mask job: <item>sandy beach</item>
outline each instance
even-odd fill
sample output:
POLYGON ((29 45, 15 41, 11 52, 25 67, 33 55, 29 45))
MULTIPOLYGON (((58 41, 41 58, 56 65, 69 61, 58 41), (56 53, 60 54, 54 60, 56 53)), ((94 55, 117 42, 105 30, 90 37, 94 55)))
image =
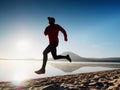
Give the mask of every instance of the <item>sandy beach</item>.
POLYGON ((11 82, 0 82, 0 90, 120 90, 120 69, 115 69, 117 70, 111 70, 95 72, 86 73, 76 74, 69 75, 57 76, 44 78, 40 78, 23 81, 21 84, 18 85, 15 85, 11 82))

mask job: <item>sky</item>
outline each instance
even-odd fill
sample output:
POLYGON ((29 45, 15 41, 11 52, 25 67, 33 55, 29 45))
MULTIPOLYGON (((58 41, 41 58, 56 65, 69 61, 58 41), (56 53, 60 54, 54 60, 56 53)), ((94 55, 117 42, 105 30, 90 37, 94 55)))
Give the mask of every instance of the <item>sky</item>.
POLYGON ((45 49, 49 42, 47 37, 45 36, 44 35, 44 31, 48 23, 47 17, 50 16, 55 18, 56 19, 56 23, 60 25, 66 30, 68 37, 68 42, 65 42, 62 33, 59 33, 59 39, 58 54, 68 51, 75 53, 83 57, 101 58, 106 57, 120 57, 120 4, 119 0, 0 0, 0 58, 35 58, 37 59, 42 58, 42 53, 44 49, 45 49))

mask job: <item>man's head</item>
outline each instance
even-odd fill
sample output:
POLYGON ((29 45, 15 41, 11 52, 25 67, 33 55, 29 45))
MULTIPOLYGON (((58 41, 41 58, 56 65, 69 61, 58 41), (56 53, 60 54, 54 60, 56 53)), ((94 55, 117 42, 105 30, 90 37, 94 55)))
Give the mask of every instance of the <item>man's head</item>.
POLYGON ((48 17, 49 23, 50 25, 55 24, 55 18, 53 17, 48 17))

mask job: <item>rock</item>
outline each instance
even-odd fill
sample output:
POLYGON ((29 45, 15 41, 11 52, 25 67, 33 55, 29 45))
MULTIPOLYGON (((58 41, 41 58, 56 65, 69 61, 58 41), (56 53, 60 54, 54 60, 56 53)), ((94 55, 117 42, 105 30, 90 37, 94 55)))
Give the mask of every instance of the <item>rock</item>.
POLYGON ((43 90, 57 90, 57 89, 53 84, 51 85, 45 86, 42 88, 40 89, 43 90))
POLYGON ((92 82, 94 83, 89 83, 88 87, 89 86, 95 86, 96 84, 96 82, 92 82))
POLYGON ((109 86, 112 86, 115 85, 111 82, 105 82, 103 83, 109 86))
POLYGON ((119 90, 118 87, 114 86, 110 86, 110 87, 106 89, 108 90, 119 90))
POLYGON ((48 85, 42 86, 38 86, 30 87, 29 90, 57 90, 57 87, 52 84, 48 85))
POLYGON ((113 76, 113 79, 118 79, 120 77, 116 76, 113 76))
POLYGON ((77 83, 77 81, 74 81, 75 86, 77 83))
POLYGON ((102 82, 97 82, 96 85, 101 88, 105 86, 104 85, 102 82))
POLYGON ((120 84, 118 84, 118 87, 120 87, 120 84))

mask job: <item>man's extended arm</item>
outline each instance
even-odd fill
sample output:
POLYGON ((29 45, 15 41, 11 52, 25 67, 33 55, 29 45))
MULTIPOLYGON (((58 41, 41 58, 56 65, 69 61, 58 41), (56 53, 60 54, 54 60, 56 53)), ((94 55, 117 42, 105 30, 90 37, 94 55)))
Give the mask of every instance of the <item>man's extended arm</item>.
POLYGON ((65 30, 60 26, 59 25, 59 30, 63 33, 64 37, 64 40, 67 41, 68 41, 67 36, 67 34, 65 30))

